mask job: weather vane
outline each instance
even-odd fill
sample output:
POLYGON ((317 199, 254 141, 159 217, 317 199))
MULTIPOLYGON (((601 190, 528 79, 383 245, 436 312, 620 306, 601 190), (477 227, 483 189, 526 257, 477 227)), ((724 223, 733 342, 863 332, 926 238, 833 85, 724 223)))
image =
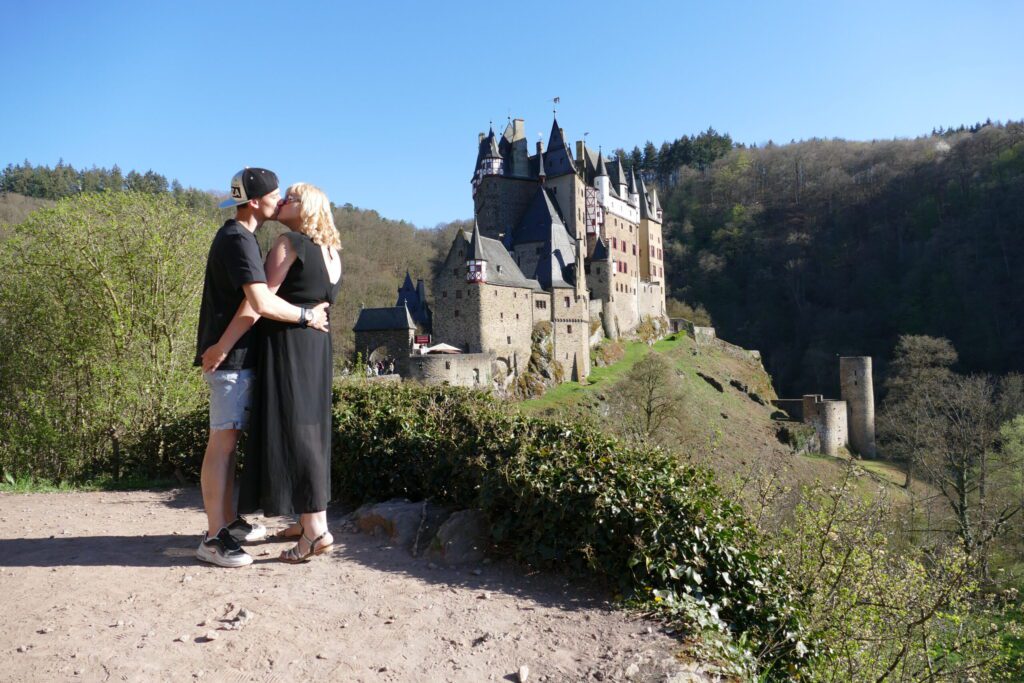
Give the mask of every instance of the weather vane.
MULTIPOLYGON (((553 98, 553 105, 559 105, 560 101, 560 97, 557 96, 553 98)), ((553 114, 557 116, 557 107, 553 106, 553 114)))

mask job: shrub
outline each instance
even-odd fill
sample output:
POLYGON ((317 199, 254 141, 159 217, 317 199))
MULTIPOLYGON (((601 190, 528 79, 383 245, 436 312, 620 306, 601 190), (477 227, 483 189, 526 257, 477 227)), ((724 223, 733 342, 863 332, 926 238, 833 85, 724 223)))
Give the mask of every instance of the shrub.
POLYGON ((346 385, 339 388, 336 402, 333 465, 334 495, 353 503, 399 496, 481 509, 490 521, 494 543, 522 561, 540 567, 562 566, 594 574, 640 606, 656 609, 683 625, 695 627, 693 616, 697 612, 709 623, 724 623, 745 641, 755 656, 776 663, 776 670, 792 675, 804 649, 797 609, 791 599, 787 577, 776 560, 761 550, 760 541, 736 505, 724 499, 708 471, 681 467, 676 459, 656 448, 630 447, 602 435, 597 426, 583 421, 549 422, 516 414, 486 395, 456 388, 346 385))
POLYGON ((0 392, 6 399, 0 407, 0 467, 18 477, 73 480, 130 470, 154 472, 167 469, 169 453, 160 436, 166 426, 197 408, 201 400, 201 375, 192 365, 196 327, 205 258, 215 226, 168 195, 111 193, 73 197, 29 216, 0 246, 0 347, 0 392), (143 448, 144 434, 158 435, 143 448))
MULTIPOLYGON (((840 484, 827 488, 819 484, 807 490, 790 526, 776 539, 791 574, 802 587, 806 620, 821 641, 810 678, 815 681, 946 680, 1000 680, 998 673, 1008 656, 993 623, 1005 620, 1001 607, 980 600, 969 559, 955 544, 930 548, 912 546, 899 549, 893 503, 882 491, 868 502, 857 492, 856 479, 863 472, 853 464, 840 484)), ((1010 632, 1019 636, 1019 625, 1009 623, 1010 632)))

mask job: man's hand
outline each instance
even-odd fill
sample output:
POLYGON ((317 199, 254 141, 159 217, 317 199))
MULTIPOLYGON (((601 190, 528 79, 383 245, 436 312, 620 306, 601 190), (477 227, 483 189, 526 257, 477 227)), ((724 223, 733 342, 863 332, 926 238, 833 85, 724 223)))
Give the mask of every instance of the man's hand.
POLYGON ((202 369, 204 373, 215 371, 225 359, 227 355, 227 350, 223 350, 219 344, 214 344, 204 351, 201 357, 202 369))
POLYGON ((329 302, 322 302, 311 309, 313 313, 313 319, 307 326, 323 332, 329 332, 329 323, 328 312, 329 302))

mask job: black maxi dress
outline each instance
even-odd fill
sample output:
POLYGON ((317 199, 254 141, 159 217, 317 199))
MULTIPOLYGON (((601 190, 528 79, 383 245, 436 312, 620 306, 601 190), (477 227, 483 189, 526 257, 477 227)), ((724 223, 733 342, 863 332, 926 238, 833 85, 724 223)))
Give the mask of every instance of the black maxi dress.
MULTIPOLYGON (((332 350, 330 333, 262 318, 257 324, 258 364, 246 453, 240 484, 239 512, 249 513, 259 509, 267 516, 309 513, 325 510, 330 497, 332 350)), ((320 247, 302 232, 285 233, 297 255, 276 295, 294 305, 312 307, 324 301, 334 303, 341 282, 331 283, 320 247)))

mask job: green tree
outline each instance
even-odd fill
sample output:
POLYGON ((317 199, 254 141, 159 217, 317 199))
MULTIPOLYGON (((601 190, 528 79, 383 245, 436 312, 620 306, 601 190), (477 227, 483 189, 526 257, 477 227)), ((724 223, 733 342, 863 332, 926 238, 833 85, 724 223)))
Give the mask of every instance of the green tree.
POLYGON ((624 379, 614 386, 610 398, 614 414, 618 416, 619 429, 625 438, 638 443, 671 443, 678 432, 677 428, 683 411, 684 397, 674 376, 674 368, 669 360, 657 352, 650 351, 629 370, 624 379))
POLYGON ((170 197, 124 193, 75 196, 33 214, 0 245, 0 268, 6 275, 0 282, 0 338, 0 392, 7 398, 0 407, 0 467, 19 476, 71 479, 135 467, 151 472, 170 465, 168 453, 162 451, 159 435, 172 420, 193 410, 201 401, 200 373, 193 367, 195 332, 206 253, 215 228, 203 215, 187 210, 170 197), (138 445, 145 434, 158 435, 145 452, 138 445))

